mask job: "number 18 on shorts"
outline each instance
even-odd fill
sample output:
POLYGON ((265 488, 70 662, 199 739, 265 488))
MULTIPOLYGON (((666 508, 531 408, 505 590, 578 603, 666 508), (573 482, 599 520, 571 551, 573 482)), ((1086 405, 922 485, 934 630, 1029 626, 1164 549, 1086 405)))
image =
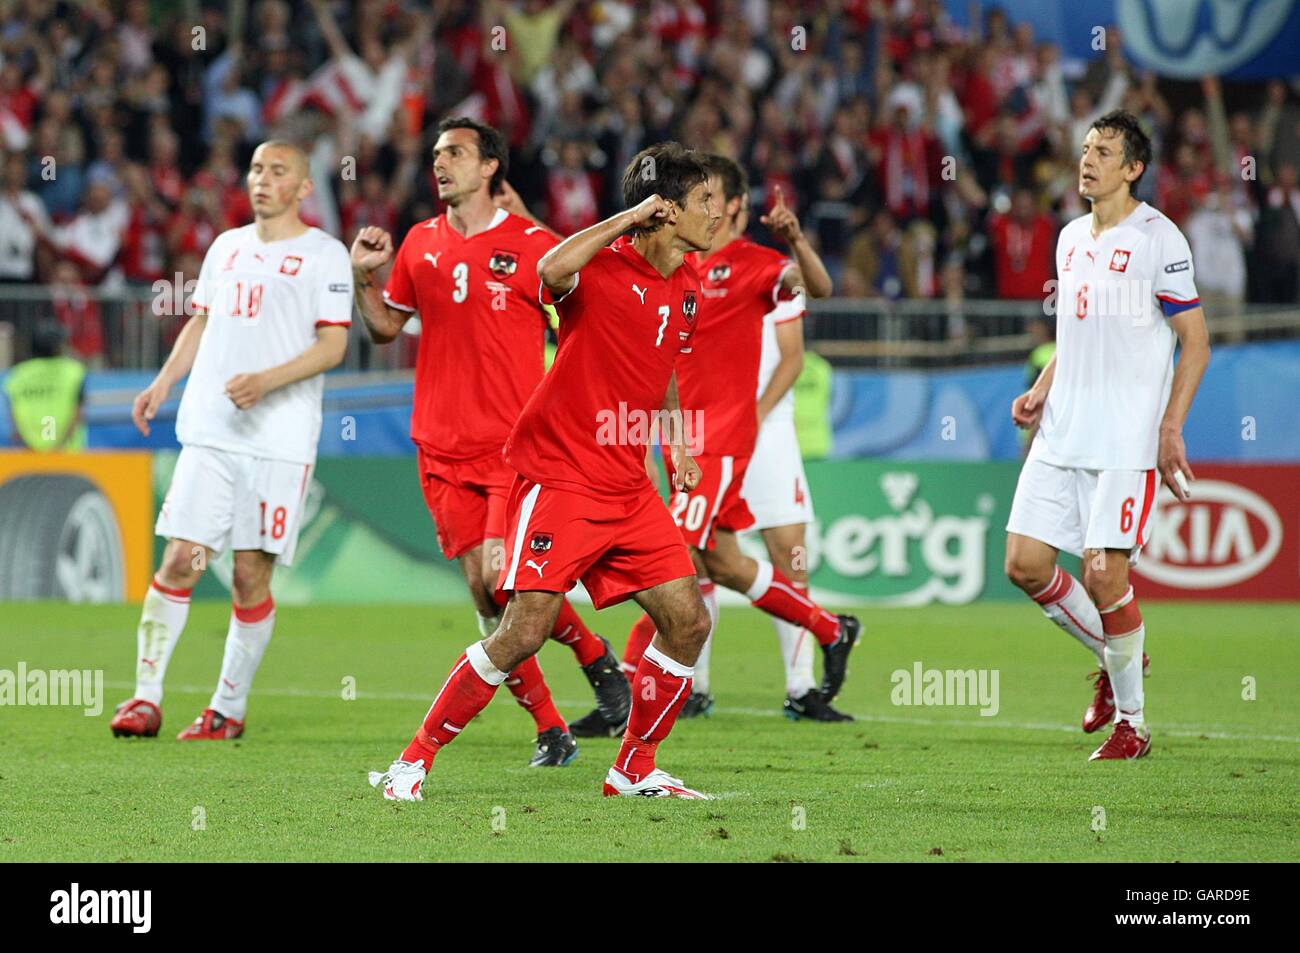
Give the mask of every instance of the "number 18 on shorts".
POLYGON ((194 541, 219 554, 229 548, 236 550, 259 550, 276 555, 278 564, 289 565, 292 561, 301 524, 303 505, 312 469, 311 465, 266 459, 200 446, 184 446, 179 456, 169 489, 160 511, 154 531, 161 537, 194 541))

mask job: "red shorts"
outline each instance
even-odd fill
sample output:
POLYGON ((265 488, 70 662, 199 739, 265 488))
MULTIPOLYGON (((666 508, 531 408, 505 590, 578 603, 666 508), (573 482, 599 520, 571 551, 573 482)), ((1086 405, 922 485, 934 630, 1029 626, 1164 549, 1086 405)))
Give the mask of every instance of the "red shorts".
POLYGON ((741 494, 745 474, 750 458, 702 454, 694 459, 701 470, 700 484, 692 492, 672 490, 673 467, 670 452, 665 448, 664 455, 671 493, 670 511, 688 545, 698 549, 713 549, 715 528, 738 533, 754 526, 755 520, 741 494))
POLYGON ((539 485, 519 475, 510 490, 505 541, 507 559, 497 586, 500 591, 538 591, 566 593, 581 579, 598 610, 621 601, 632 594, 683 577, 696 575, 694 564, 662 500, 648 484, 643 494, 627 499, 606 500, 539 485))
POLYGON ((505 528, 506 500, 516 473, 502 458, 498 451, 478 459, 459 463, 440 462, 417 443, 418 464, 424 498, 435 523, 441 549, 448 559, 455 559, 488 539, 502 538, 505 528))

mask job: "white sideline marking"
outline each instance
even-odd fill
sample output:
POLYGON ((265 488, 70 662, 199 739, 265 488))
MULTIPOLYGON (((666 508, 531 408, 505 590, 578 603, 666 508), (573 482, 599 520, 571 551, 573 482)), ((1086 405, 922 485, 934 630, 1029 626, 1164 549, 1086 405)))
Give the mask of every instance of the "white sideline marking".
MULTIPOLYGON (((1040 722, 1013 722, 996 719, 952 720, 865 714, 848 712, 861 722, 943 727, 1007 729, 1083 733, 1077 725, 1040 722)), ((1191 725, 1168 725, 1156 722, 1155 734, 1201 739, 1202 735, 1211 740, 1242 741, 1267 741, 1300 745, 1300 737, 1226 732, 1214 727, 1199 728, 1191 725)), ((254 692, 258 695, 277 697, 295 697, 337 700, 341 697, 339 692, 286 688, 258 689, 254 692)), ((358 691, 356 700, 412 701, 429 702, 430 693, 358 691)), ((783 712, 777 709, 722 706, 714 706, 717 713, 762 717, 783 717, 783 712)), ((167 688, 169 692, 210 696, 212 688, 194 685, 174 685, 167 688)), ((562 707, 576 709, 594 704, 591 698, 579 699, 553 698, 554 703, 562 707)), ((134 691, 135 682, 106 681, 104 687, 134 691)))

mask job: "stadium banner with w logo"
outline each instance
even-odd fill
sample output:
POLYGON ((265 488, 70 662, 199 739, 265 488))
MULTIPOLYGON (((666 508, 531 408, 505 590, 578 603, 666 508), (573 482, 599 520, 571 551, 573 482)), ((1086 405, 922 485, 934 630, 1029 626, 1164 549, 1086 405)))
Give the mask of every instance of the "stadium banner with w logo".
MULTIPOLYGON (((1032 24, 1036 40, 1057 42, 1065 58, 1086 61, 1101 55, 1093 29, 1109 24, 1120 28, 1125 56, 1139 67, 1169 78, 1196 79, 1209 73, 1230 79, 1286 78, 1294 74, 1295 50, 1300 43, 1300 4, 1294 0, 1073 0, 1069 3, 1044 3, 1039 0, 982 0, 981 12, 994 5, 1006 11, 1012 21, 1032 24)), ((968 23, 968 0, 946 0, 945 6, 955 22, 964 26, 968 23)))

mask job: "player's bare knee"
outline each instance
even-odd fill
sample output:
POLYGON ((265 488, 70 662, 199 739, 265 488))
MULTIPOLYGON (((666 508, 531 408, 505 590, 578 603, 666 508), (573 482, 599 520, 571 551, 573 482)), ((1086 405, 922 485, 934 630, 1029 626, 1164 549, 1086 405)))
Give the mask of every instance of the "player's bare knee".
POLYGON ((1053 566, 1043 567, 1019 558, 1009 553, 1005 561, 1004 570, 1008 579, 1021 590, 1031 595, 1042 591, 1051 581, 1053 566))
POLYGON ((270 596, 270 574, 268 564, 256 554, 236 553, 234 561, 231 586, 233 599, 237 605, 245 606, 254 605, 263 601, 270 596))
POLYGON ((203 546, 180 540, 173 540, 166 548, 157 576, 163 584, 176 588, 194 588, 206 568, 207 552, 203 546))
POLYGON ((678 624, 673 627, 673 640, 684 649, 696 652, 703 648, 711 629, 711 617, 701 601, 697 610, 692 611, 678 624))

